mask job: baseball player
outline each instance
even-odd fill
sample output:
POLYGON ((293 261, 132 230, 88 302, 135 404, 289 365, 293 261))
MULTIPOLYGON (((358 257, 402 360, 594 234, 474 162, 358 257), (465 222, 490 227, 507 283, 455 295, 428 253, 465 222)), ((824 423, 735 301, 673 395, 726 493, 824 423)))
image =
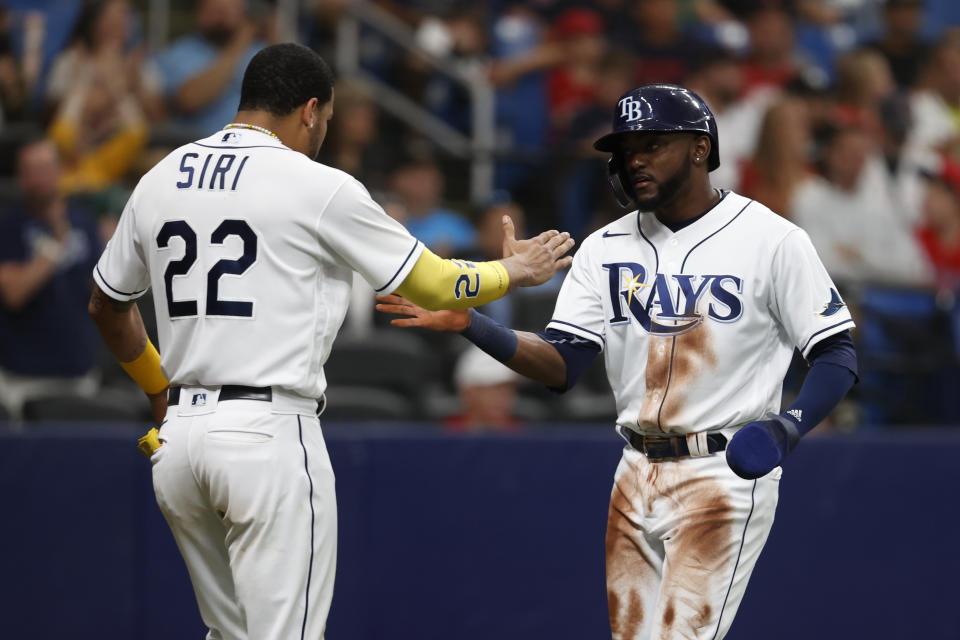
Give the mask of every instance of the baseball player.
POLYGON ((475 311, 429 312, 398 296, 382 297, 379 310, 411 317, 392 320, 395 325, 458 331, 518 372, 561 392, 569 388, 601 350, 617 405, 617 429, 626 441, 610 501, 606 543, 609 616, 613 638, 620 640, 677 638, 720 639, 728 631, 773 521, 782 462, 801 437, 829 413, 856 381, 856 360, 849 332, 855 324, 804 231, 757 202, 711 186, 708 173, 719 165, 718 136, 713 114, 696 94, 677 85, 643 85, 625 94, 616 105, 612 132, 594 143, 596 149, 610 153, 608 178, 620 203, 632 212, 590 235, 582 244, 561 289, 552 319, 543 333, 512 332, 475 311), (811 365, 798 398, 784 413, 778 413, 783 379, 796 347, 811 365))
POLYGON ((209 639, 285 640, 322 638, 333 589, 336 543, 334 478, 317 417, 326 384, 322 368, 345 313, 354 269, 380 292, 397 291, 429 308, 468 307, 503 295, 509 287, 543 283, 572 259, 562 257, 573 245, 567 234, 550 231, 530 240, 516 241, 507 217, 505 245, 513 257, 486 263, 443 260, 428 251, 398 223, 387 216, 358 181, 340 171, 314 162, 333 112, 333 77, 325 62, 307 47, 284 43, 264 49, 253 58, 245 72, 237 119, 209 137, 176 149, 143 177, 128 201, 116 231, 95 268, 90 310, 112 352, 152 399, 160 439, 151 446, 155 495, 186 562, 209 639), (147 339, 134 300, 153 287, 162 357, 147 339))

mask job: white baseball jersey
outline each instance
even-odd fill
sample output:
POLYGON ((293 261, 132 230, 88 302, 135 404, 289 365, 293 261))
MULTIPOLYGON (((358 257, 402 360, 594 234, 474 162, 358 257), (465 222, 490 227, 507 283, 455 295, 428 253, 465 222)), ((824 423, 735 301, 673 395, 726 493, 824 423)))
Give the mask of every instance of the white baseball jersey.
POLYGON ((347 309, 354 269, 380 293, 390 293, 406 278, 424 247, 376 204, 359 182, 343 172, 315 162, 283 145, 277 138, 252 130, 228 129, 175 150, 141 179, 125 208, 116 231, 94 271, 94 280, 108 296, 121 300, 133 299, 154 288, 163 371, 172 385, 221 385, 278 386, 308 397, 320 397, 326 386, 322 368, 347 309))
POLYGON ((711 212, 674 233, 649 213, 632 212, 592 234, 582 243, 563 285, 549 326, 595 342, 604 350, 607 373, 616 399, 619 425, 646 433, 690 433, 741 425, 779 409, 782 383, 796 346, 806 357, 817 341, 855 326, 806 233, 759 203, 727 191, 711 212))

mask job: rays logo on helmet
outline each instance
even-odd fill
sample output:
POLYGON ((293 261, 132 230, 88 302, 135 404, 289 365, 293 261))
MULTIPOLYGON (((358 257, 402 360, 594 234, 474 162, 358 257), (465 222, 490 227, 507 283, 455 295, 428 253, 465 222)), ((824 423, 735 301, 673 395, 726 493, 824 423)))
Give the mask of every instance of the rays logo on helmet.
POLYGON ((630 123, 643 117, 642 107, 642 103, 634 99, 630 96, 626 96, 619 101, 617 105, 621 108, 620 117, 630 123))

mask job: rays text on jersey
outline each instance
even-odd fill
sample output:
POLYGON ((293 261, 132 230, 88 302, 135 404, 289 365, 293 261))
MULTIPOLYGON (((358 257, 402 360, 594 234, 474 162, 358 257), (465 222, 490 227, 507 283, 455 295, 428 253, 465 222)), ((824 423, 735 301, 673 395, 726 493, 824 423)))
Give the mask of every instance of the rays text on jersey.
POLYGON ((182 189, 228 190, 236 191, 241 174, 250 156, 244 155, 237 163, 237 153, 206 153, 202 160, 199 153, 193 152, 187 152, 181 158, 179 166, 181 178, 176 184, 177 188, 182 189))
POLYGON ((743 313, 742 293, 743 278, 727 274, 707 275, 683 274, 669 275, 658 273, 647 283, 648 270, 640 264, 631 262, 619 262, 600 265, 608 274, 608 286, 613 315, 609 320, 610 325, 626 324, 636 319, 647 332, 662 334, 676 334, 688 331, 700 323, 705 316, 717 322, 726 323, 737 322, 743 313))

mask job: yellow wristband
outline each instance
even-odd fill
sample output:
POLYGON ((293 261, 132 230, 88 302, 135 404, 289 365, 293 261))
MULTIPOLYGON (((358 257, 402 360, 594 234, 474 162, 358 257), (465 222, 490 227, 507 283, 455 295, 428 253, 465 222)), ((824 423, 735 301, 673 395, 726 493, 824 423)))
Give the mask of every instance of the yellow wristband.
POLYGON ((155 394, 164 390, 169 384, 162 371, 160 356, 153 344, 148 340, 142 355, 130 362, 119 363, 135 382, 148 394, 155 394))

